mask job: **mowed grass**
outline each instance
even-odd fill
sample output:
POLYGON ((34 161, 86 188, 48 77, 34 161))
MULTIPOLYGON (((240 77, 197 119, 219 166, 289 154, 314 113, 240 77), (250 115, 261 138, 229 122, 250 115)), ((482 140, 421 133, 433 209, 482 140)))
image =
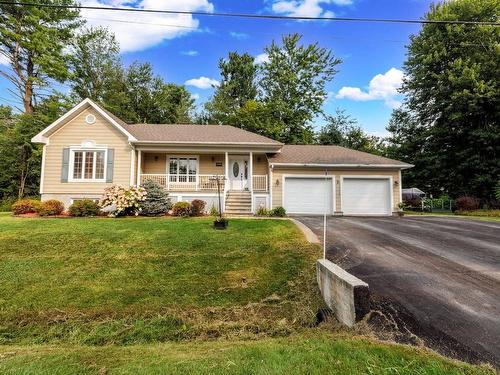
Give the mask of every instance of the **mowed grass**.
POLYGON ((339 328, 332 334, 335 323, 315 328, 315 313, 323 305, 316 286, 314 264, 321 250, 315 245, 308 244, 292 222, 283 220, 231 219, 228 231, 213 231, 210 219, 157 219, 137 218, 113 219, 23 219, 0 213, 0 374, 46 375, 85 374, 357 374, 492 374, 491 368, 472 366, 446 359, 426 350, 381 343, 339 328))
POLYGON ((430 213, 430 212, 407 211, 406 214, 408 216, 444 216, 448 217, 464 219, 464 220, 469 219, 483 221, 496 222, 500 222, 500 216, 489 216, 469 214, 465 215, 461 214, 454 214, 447 212, 434 212, 430 213))
POLYGON ((241 374, 336 374, 340 375, 363 374, 411 374, 420 375, 429 374, 438 375, 495 374, 490 367, 476 367, 445 359, 435 354, 419 349, 370 341, 363 338, 354 338, 343 335, 334 335, 318 330, 310 330, 305 333, 297 334, 284 338, 266 338, 256 341, 224 341, 176 343, 149 345, 90 347, 56 347, 52 346, 34 347, 0 347, 0 373, 7 375, 12 374, 60 375, 71 374, 241 374))
POLYGON ((313 324, 316 311, 321 303, 315 284, 314 261, 318 255, 318 247, 307 243, 293 223, 281 220, 233 219, 227 231, 214 231, 210 219, 123 218, 119 219, 37 219, 15 218, 3 213, 0 217, 0 344, 73 343, 88 345, 131 344, 205 337, 288 334, 295 329, 313 324))

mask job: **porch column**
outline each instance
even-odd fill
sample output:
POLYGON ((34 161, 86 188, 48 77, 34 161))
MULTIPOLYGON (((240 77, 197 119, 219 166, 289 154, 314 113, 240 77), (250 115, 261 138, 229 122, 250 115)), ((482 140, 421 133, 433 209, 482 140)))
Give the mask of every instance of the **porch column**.
POLYGON ((251 212, 254 213, 254 205, 253 186, 253 152, 250 152, 249 155, 249 190, 251 194, 251 212))
POLYGON ((132 147, 131 152, 130 172, 130 186, 132 186, 134 185, 135 177, 135 148, 132 147))
POLYGON ((228 152, 225 152, 225 160, 224 164, 225 170, 225 178, 224 193, 229 190, 229 163, 228 152))
POLYGON ((142 164, 142 151, 140 150, 138 150, 137 165, 137 184, 135 185, 139 186, 141 182, 142 164))

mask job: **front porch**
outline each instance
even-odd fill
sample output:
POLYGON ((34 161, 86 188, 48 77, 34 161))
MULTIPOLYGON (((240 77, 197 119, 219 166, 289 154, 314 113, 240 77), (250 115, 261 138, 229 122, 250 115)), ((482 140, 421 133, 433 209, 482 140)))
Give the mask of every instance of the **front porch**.
MULTIPOLYGON (((248 187, 241 189, 242 182, 238 183, 238 186, 234 186, 234 182, 230 180, 224 175, 205 175, 199 174, 186 176, 182 176, 167 174, 141 174, 140 184, 144 183, 147 180, 152 180, 158 183, 168 191, 199 192, 197 191, 217 192, 217 177, 219 180, 219 185, 222 192, 229 190, 237 190, 250 191, 248 187), (226 184, 229 187, 226 189, 226 184)), ((268 175, 253 175, 251 185, 253 189, 251 191, 258 192, 268 192, 268 175)))
POLYGON ((224 201, 224 212, 226 209, 226 205, 228 192, 248 192, 250 211, 254 213, 254 198, 262 202, 263 197, 269 193, 268 161, 265 153, 244 152, 217 152, 199 151, 191 153, 168 151, 149 151, 140 149, 136 151, 137 170, 135 184, 139 185, 148 180, 153 180, 162 186, 178 200, 187 200, 197 197, 209 201, 214 200, 219 188, 224 201))

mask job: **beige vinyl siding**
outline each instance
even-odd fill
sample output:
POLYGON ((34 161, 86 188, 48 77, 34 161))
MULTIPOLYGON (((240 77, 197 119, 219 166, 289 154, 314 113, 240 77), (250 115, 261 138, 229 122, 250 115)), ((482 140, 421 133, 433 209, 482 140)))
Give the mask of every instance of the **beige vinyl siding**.
POLYGON ((142 160, 142 174, 163 174, 167 173, 167 155, 163 153, 145 153, 143 152, 141 156, 142 160))
MULTIPOLYGON (((168 173, 168 166, 167 164, 169 156, 197 156, 199 161, 199 169, 198 173, 203 175, 216 174, 222 175, 226 172, 224 167, 225 159, 225 154, 203 154, 181 153, 142 152, 142 174, 163 174, 168 173), (222 164, 217 167, 217 163, 222 164)), ((264 175, 268 174, 268 164, 266 154, 255 154, 253 158, 253 175, 264 175)))
POLYGON ((253 154, 253 175, 267 175, 268 173, 268 165, 267 156, 264 154, 253 154))
POLYGON ((131 148, 125 136, 97 112, 89 107, 49 137, 49 142, 46 146, 45 151, 45 165, 43 185, 43 194, 53 194, 64 193, 78 195, 79 196, 83 194, 96 195, 102 194, 105 187, 115 184, 119 184, 127 186, 130 184, 130 168, 131 148), (61 183, 61 177, 62 159, 63 149, 72 146, 78 146, 87 141, 91 141, 100 146, 104 146, 114 149, 114 158, 113 183, 97 182, 71 182, 61 183), (85 123, 85 116, 91 113, 95 115, 96 119, 95 123, 90 125, 85 123))
MULTIPOLYGON (((399 188, 401 184, 399 180, 399 170, 386 170, 362 169, 348 170, 328 169, 328 175, 335 175, 335 199, 336 211, 340 211, 341 203, 340 178, 342 176, 389 176, 393 178, 393 211, 397 211, 397 206, 400 201, 400 197, 399 188)), ((309 168, 275 168, 273 170, 272 193, 272 207, 277 207, 282 205, 283 191, 282 193, 283 179, 283 175, 325 175, 325 169, 309 168), (279 181, 278 185, 275 183, 279 181)))

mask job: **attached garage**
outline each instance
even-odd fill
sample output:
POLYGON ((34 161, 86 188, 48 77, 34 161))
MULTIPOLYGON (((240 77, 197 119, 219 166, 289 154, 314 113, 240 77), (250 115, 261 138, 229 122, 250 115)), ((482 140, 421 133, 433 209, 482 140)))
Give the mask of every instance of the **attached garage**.
POLYGON ((392 199, 391 192, 391 179, 383 177, 379 178, 367 177, 342 177, 341 204, 343 215, 391 215, 392 211, 391 206, 392 199))
POLYGON ((283 199, 284 207, 289 214, 324 214, 325 212, 330 215, 333 214, 333 208, 334 204, 333 191, 334 184, 332 175, 326 178, 324 176, 318 177, 296 177, 284 176, 283 199))

